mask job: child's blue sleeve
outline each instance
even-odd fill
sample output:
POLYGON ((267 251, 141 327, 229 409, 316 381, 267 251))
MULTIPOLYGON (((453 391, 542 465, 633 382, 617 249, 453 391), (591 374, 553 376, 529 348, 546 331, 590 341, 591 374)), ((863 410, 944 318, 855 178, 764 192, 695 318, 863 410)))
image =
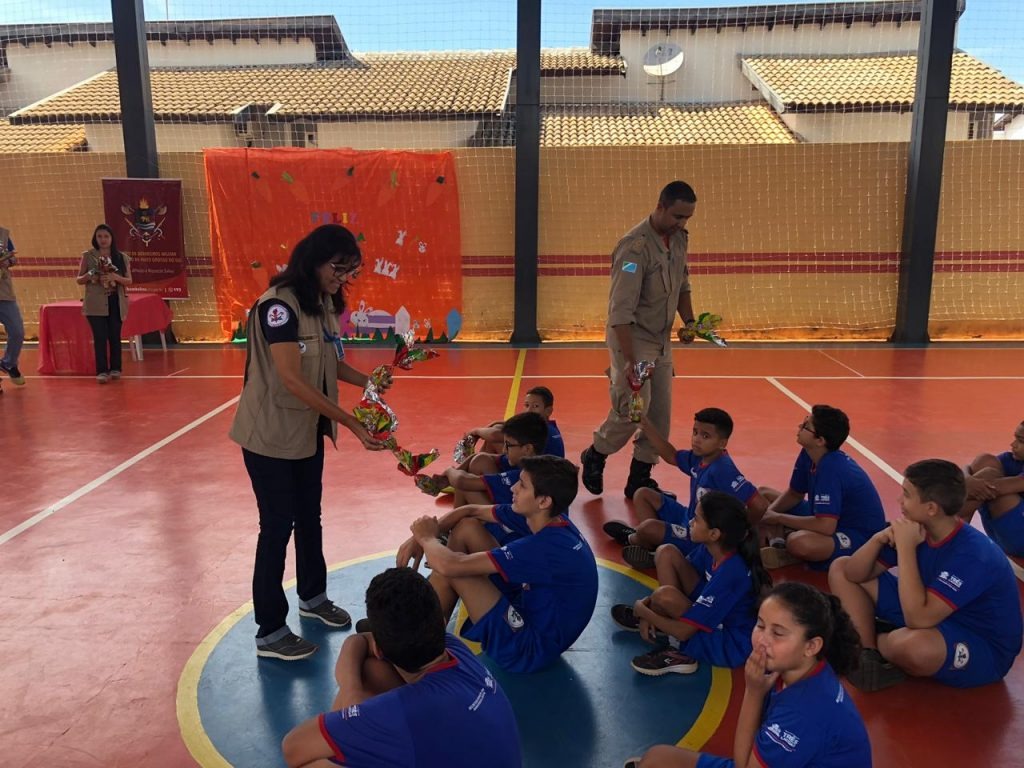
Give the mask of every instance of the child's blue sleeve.
POLYGON ((809 477, 811 466, 811 461, 806 451, 801 450, 800 454, 795 462, 789 485, 790 489, 800 493, 806 494, 809 488, 809 477))
POLYGON ((508 530, 525 535, 530 535, 532 532, 529 527, 524 516, 515 513, 510 504, 498 504, 493 507, 493 514, 496 521, 508 530))
POLYGON ((693 463, 693 455, 691 450, 679 450, 676 454, 676 464, 678 469, 686 474, 690 474, 693 463))

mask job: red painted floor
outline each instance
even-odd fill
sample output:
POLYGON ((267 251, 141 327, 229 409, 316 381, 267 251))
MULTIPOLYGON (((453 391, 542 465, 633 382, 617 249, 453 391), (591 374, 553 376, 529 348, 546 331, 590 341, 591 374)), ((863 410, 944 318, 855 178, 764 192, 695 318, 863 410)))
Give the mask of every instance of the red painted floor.
MULTIPOLYGON (((237 396, 245 350, 239 348, 148 350, 144 363, 128 362, 124 380, 101 388, 90 378, 32 377, 22 389, 5 382, 0 404, 0 445, 6 480, 0 507, 0 621, 6 641, 0 672, 0 740, 3 766, 182 766, 195 764, 182 742, 175 710, 176 689, 184 664, 210 630, 248 599, 256 524, 255 505, 237 447, 226 438, 233 407, 208 415, 237 396), (210 416, 168 443, 165 439, 205 416, 210 416)), ((854 438, 876 457, 875 462, 848 446, 876 482, 891 515, 899 485, 889 476, 917 458, 940 456, 963 462, 979 451, 1003 451, 1021 417, 1016 401, 1024 375, 1021 349, 980 347, 895 350, 881 345, 867 347, 691 348, 679 351, 674 410, 677 437, 685 444, 693 411, 712 404, 729 410, 738 425, 729 448, 746 475, 758 484, 785 485, 796 451, 794 435, 805 411, 797 400, 835 404, 850 413, 854 438)), ((915 680, 883 693, 855 696, 871 734, 876 766, 1016 765, 1024 736, 1024 664, 1019 660, 1004 684, 963 692, 915 680), (956 738, 941 735, 956 722, 956 738)), ((400 435, 409 448, 438 447, 446 457, 465 429, 503 416, 520 352, 498 345, 489 349, 443 349, 443 357, 402 375, 388 400, 402 419, 400 435)), ((329 563, 393 548, 404 539, 411 519, 442 504, 420 494, 383 456, 370 456, 343 437, 338 451, 329 450, 325 480, 325 550, 329 563)), ((569 458, 576 459, 607 410, 606 354, 599 348, 547 347, 526 352, 520 392, 539 382, 552 387, 569 458)), ((601 557, 619 556, 599 529, 604 520, 631 516, 620 492, 629 462, 626 452, 608 461, 605 496, 596 498, 582 490, 572 512, 601 557)), ((728 753, 741 683, 737 675, 729 713, 709 747, 728 753)), ((656 475, 664 486, 686 493, 686 481, 673 469, 660 466, 656 475)), ((354 349, 355 364, 369 367, 388 358, 387 350, 354 349)), ((21 368, 35 370, 35 350, 27 350, 21 368)), ((787 569, 786 577, 811 578, 797 569, 787 569)))

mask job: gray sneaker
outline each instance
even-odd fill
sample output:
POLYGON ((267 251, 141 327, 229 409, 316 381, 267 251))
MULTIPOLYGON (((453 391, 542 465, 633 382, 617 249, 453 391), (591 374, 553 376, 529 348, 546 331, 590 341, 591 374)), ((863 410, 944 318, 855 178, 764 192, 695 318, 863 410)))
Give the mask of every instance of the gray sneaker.
POLYGON ((873 692, 887 688, 902 682, 906 676, 902 670, 891 662, 882 657, 877 649, 862 649, 857 669, 850 671, 847 675, 848 682, 860 690, 866 692, 873 692))
POLYGON ((284 661, 295 661, 305 659, 312 655, 318 650, 318 646, 292 633, 290 633, 280 639, 268 644, 255 646, 257 657, 274 658, 284 661))
POLYGON ((350 615, 344 610, 335 605, 332 601, 326 600, 313 608, 304 608, 300 607, 299 612, 301 617, 317 619, 332 628, 347 629, 352 623, 350 615))
POLYGON ((623 548, 622 555, 625 562, 636 570, 647 570, 655 568, 655 553, 639 545, 629 545, 623 548))

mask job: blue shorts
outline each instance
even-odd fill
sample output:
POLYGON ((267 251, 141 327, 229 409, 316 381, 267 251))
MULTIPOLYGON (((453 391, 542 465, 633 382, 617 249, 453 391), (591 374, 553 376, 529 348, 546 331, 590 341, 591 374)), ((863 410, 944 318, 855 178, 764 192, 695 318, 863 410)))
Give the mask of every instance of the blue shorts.
POLYGON ((696 764, 697 768, 735 768, 735 763, 732 759, 701 753, 696 764))
POLYGON ((480 643, 485 651, 502 669, 512 672, 534 672, 556 660, 560 654, 553 654, 545 649, 542 639, 506 592, 509 588, 499 576, 492 576, 492 580, 503 592, 496 604, 477 622, 467 619, 461 630, 462 637, 480 643))
MULTIPOLYGON (((1013 664, 1014 658, 999 660, 990 642, 975 632, 964 627, 953 618, 954 614, 936 625, 946 645, 946 658, 940 670, 932 676, 937 681, 953 687, 965 688, 985 685, 1003 679, 1013 664)), ((878 602, 876 608, 876 616, 899 627, 906 627, 906 622, 899 602, 897 578, 888 571, 878 577, 878 602)))
POLYGON ((504 484, 501 480, 501 474, 490 474, 482 476, 489 490, 489 494, 494 504, 512 504, 512 498, 511 487, 504 484))
POLYGON ((666 523, 662 544, 671 544, 681 551, 683 555, 689 555, 698 545, 690 540, 688 523, 666 523))
POLYGON ((680 503, 676 500, 664 494, 661 495, 662 503, 656 513, 658 519, 670 524, 689 525, 690 513, 688 507, 680 503))
POLYGON ((499 546, 503 546, 522 537, 518 532, 506 530, 501 524, 495 522, 485 522, 483 525, 484 529, 494 538, 499 546))
POLYGON ((751 630, 741 633, 716 629, 711 632, 701 631, 679 645, 680 651, 698 660, 718 667, 735 668, 743 667, 752 653, 751 630))
POLYGON ((1016 506, 998 518, 992 518, 987 504, 982 504, 978 510, 980 514, 984 529, 988 536, 1006 553, 1013 556, 1024 556, 1024 496, 1016 506))
MULTIPOLYGON (((835 533, 831 536, 833 543, 833 554, 825 561, 808 562, 807 566, 813 570, 827 571, 832 562, 837 558, 851 555, 864 544, 865 544, 872 534, 867 534, 862 531, 837 527, 835 533)), ((805 499, 787 513, 805 517, 813 516, 811 504, 805 499)))

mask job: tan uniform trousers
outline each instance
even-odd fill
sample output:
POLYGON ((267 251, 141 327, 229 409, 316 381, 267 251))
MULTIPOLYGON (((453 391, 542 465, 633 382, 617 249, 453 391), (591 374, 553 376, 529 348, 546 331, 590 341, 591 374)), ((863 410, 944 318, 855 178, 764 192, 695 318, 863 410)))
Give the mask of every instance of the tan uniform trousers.
MULTIPOLYGON (((658 455, 648 439, 639 431, 639 425, 629 420, 629 402, 632 392, 624 373, 625 360, 612 330, 608 329, 607 341, 611 360, 609 390, 611 405, 607 418, 593 433, 593 445, 598 452, 608 455, 619 451, 635 435, 633 457, 639 461, 651 464, 658 463, 658 455)), ((637 360, 653 360, 656 364, 653 372, 640 391, 644 401, 644 412, 661 435, 668 439, 670 427, 673 368, 671 342, 656 346, 634 339, 634 350, 637 360)))

